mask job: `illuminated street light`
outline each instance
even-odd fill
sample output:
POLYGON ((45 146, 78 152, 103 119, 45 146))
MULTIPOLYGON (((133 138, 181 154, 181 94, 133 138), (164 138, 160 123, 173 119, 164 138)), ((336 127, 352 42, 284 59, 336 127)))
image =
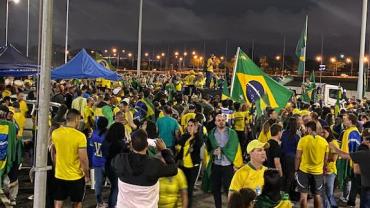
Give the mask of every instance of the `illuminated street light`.
POLYGON ((280 56, 276 56, 275 58, 278 62, 279 61, 281 57, 280 56))
POLYGON ((365 63, 368 63, 369 59, 368 61, 368 57, 365 57, 364 60, 365 63))
POLYGON ((196 55, 194 55, 193 58, 196 59, 199 57, 196 55))
POLYGON ((94 51, 93 49, 91 52, 92 54, 96 52, 94 51))
POLYGON ((128 53, 128 57, 131 57, 132 55, 132 53, 128 53))
POLYGON ((122 53, 125 53, 125 50, 122 50, 122 53))
POLYGON ((221 56, 220 59, 223 60, 224 60, 224 56, 221 56))
POLYGON ((108 50, 104 50, 105 53, 108 53, 108 50))
POLYGON ((113 56, 117 56, 116 52, 115 54, 114 52, 113 56))
POLYGON ((146 58, 147 57, 150 55, 147 53, 144 54, 146 58))
POLYGON ((198 59, 203 60, 203 57, 202 56, 198 59))
POLYGON ((181 57, 178 59, 181 61, 184 59, 181 57))
POLYGON ((179 52, 176 52, 174 53, 176 57, 177 56, 179 55, 179 52))
POLYGON ((159 61, 161 57, 162 56, 158 55, 156 57, 159 61))
POLYGON ((346 63, 351 63, 353 61, 349 58, 346 58, 346 63))
POLYGON ((184 56, 187 56, 188 55, 187 52, 184 52, 184 56))
POLYGON ((335 63, 336 62, 336 58, 335 57, 331 57, 330 60, 331 63, 335 63))
POLYGON ((117 53, 117 49, 115 48, 113 48, 112 51, 113 53, 117 53))
POLYGON ((67 50, 66 53, 67 54, 71 53, 67 50))
POLYGON ((197 53, 194 51, 193 50, 192 55, 195 55, 197 53))
POLYGON ((322 61, 322 57, 320 56, 316 56, 316 58, 315 58, 317 62, 321 62, 322 61))
POLYGON ((165 53, 161 53, 161 56, 164 57, 165 55, 165 53))
POLYGON ((344 57, 344 54, 340 54, 340 58, 343 59, 344 59, 345 55, 344 57))

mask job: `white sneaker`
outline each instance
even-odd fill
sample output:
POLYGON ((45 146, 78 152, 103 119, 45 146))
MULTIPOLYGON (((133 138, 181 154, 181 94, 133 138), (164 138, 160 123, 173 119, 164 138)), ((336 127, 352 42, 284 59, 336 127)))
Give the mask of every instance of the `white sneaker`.
POLYGON ((97 204, 96 208, 107 208, 108 206, 108 204, 104 202, 102 203, 97 204))
POLYGON ((348 201, 349 200, 344 197, 342 196, 341 195, 340 199, 343 203, 347 203, 348 201))

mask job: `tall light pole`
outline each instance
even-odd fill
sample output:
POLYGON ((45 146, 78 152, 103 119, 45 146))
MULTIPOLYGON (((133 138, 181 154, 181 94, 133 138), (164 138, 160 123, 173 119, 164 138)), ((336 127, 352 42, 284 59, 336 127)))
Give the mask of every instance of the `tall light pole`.
POLYGON ((37 132, 35 162, 35 173, 34 196, 33 207, 45 207, 47 170, 51 169, 47 165, 47 159, 48 135, 49 127, 48 123, 49 113, 50 87, 51 64, 52 58, 52 44, 53 10, 53 0, 42 0, 42 22, 41 55, 41 62, 40 81, 38 91, 39 99, 38 107, 37 124, 38 128, 37 132))
POLYGON ((142 14, 143 4, 143 0, 140 0, 139 17, 139 21, 138 38, 138 48, 137 65, 137 75, 140 75, 141 59, 141 46, 142 36, 141 38, 142 34, 142 14))
POLYGON ((69 8, 70 0, 67 0, 66 9, 66 23, 65 38, 65 52, 64 50, 65 56, 65 63, 67 63, 68 51, 68 38, 69 22, 69 8))
POLYGON ((27 0, 27 32, 26 43, 27 41, 26 48, 26 56, 29 57, 29 38, 30 22, 30 0, 27 0))
POLYGON ((9 23, 9 1, 11 1, 15 3, 16 4, 18 4, 20 0, 6 0, 6 24, 5 31, 6 29, 5 34, 5 46, 9 45, 8 44, 8 33, 9 27, 8 29, 9 23))
POLYGON ((363 92, 364 76, 364 67, 365 49, 365 45, 366 31, 367 11, 367 6, 368 0, 363 0, 362 16, 361 35, 360 47, 359 64, 359 70, 357 90, 358 94, 357 96, 360 100, 363 96, 363 92))

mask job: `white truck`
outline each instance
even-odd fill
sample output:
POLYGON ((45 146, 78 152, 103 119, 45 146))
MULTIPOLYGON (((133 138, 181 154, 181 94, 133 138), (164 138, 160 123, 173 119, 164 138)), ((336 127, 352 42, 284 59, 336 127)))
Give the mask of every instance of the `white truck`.
MULTIPOLYGON (((322 83, 316 83, 316 89, 321 89, 317 92, 319 92, 321 98, 323 98, 323 105, 328 106, 334 106, 336 103, 338 94, 339 86, 322 83)), ((289 89, 294 90, 295 90, 297 94, 302 94, 302 88, 300 87, 287 86, 289 89)), ((341 86, 342 93, 345 93, 345 88, 344 90, 341 86)), ((341 102, 342 104, 343 100, 343 98, 341 102)))

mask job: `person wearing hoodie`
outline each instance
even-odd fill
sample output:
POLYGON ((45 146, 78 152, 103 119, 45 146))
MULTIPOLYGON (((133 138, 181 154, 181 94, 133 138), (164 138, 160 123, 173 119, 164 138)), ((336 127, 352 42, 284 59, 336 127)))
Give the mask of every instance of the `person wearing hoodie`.
POLYGON ((118 188, 117 207, 144 208, 154 208, 158 207, 159 195, 159 178, 166 177, 175 176, 178 172, 177 166, 170 150, 166 149, 164 142, 159 139, 156 142, 157 149, 161 154, 165 162, 165 163, 158 159, 147 156, 148 143, 147 140, 147 134, 143 129, 139 129, 131 134, 131 141, 132 151, 126 153, 122 153, 118 155, 112 160, 111 164, 116 176, 118 176, 118 188))

